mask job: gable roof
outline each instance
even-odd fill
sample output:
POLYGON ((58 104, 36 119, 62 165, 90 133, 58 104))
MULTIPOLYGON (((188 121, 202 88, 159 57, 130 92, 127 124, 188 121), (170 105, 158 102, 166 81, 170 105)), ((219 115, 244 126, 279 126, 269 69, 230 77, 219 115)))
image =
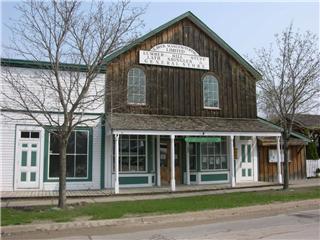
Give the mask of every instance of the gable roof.
MULTIPOLYGON (((291 131, 291 136, 295 137, 303 141, 309 143, 307 142, 311 142, 311 139, 310 139, 306 136, 300 133, 293 131, 291 131)), ((259 117, 258 118, 259 122, 260 121, 276 128, 282 132, 283 130, 283 128, 263 118, 259 117)))
POLYGON ((109 55, 105 59, 106 63, 111 61, 123 53, 136 46, 140 44, 149 38, 169 27, 181 20, 187 17, 191 21, 202 30, 210 37, 215 41, 226 51, 233 57, 251 73, 258 81, 262 76, 260 72, 256 70, 253 66, 242 57, 231 47, 220 37, 198 18, 191 12, 189 11, 185 13, 162 25, 150 32, 144 35, 128 45, 115 51, 109 55))

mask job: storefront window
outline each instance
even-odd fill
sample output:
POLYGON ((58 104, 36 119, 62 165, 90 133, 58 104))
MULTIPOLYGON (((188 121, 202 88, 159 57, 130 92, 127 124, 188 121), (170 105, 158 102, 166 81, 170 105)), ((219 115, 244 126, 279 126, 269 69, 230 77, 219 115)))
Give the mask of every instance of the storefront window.
POLYGON ((200 149, 201 169, 204 170, 227 170, 228 168, 227 153, 227 146, 226 139, 225 137, 221 137, 221 142, 216 142, 200 143, 200 149))
MULTIPOLYGON (((141 172, 146 171, 146 136, 138 135, 120 135, 119 138, 119 171, 122 172, 141 172)), ((114 171, 115 169, 115 164, 113 164, 113 168, 114 171)), ((115 162, 114 161, 115 157, 113 155, 113 163, 115 162)), ((112 152, 115 152, 115 143, 114 146, 114 151, 112 152)))
MULTIPOLYGON (((75 130, 70 135, 67 147, 66 165, 67 173, 67 178, 88 178, 88 168, 89 146, 88 142, 89 138, 89 131, 85 130, 75 130)), ((55 134, 50 133, 49 158, 49 178, 59 177, 59 143, 57 138, 55 134)))
POLYGON ((189 146, 189 155, 190 161, 189 159, 190 163, 190 170, 196 170, 197 168, 196 164, 197 160, 197 152, 199 151, 197 151, 199 147, 199 144, 197 143, 190 143, 189 146))

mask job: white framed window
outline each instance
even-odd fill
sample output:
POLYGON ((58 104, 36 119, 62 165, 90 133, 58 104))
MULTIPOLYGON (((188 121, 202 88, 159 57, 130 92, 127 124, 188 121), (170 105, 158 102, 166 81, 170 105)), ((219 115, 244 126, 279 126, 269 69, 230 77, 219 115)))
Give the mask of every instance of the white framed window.
MULTIPOLYGON (((119 135, 119 172, 146 172, 147 168, 147 141, 146 136, 140 135, 119 135)), ((113 171, 115 171, 115 158, 114 153, 113 156, 113 171)), ((113 144, 113 153, 115 152, 115 144, 113 144)), ((115 143, 115 140, 112 142, 115 143)))
POLYGON ((144 72, 141 68, 133 67, 135 68, 131 68, 128 72, 127 83, 127 100, 128 104, 143 105, 147 104, 146 103, 146 77, 144 72))
MULTIPOLYGON (((74 130, 71 134, 69 138, 67 148, 66 165, 67 179, 84 179, 88 178, 89 158, 89 130, 74 130)), ((59 177, 59 143, 57 138, 54 134, 50 133, 49 138, 49 151, 48 178, 55 178, 59 177)))
POLYGON ((203 79, 203 100, 204 108, 211 109, 218 109, 219 107, 219 89, 218 80, 212 75, 206 75, 203 79))
POLYGON ((226 137, 221 137, 221 141, 219 142, 208 142, 200 143, 200 154, 201 166, 201 170, 227 170, 228 168, 227 148, 227 144, 226 137))

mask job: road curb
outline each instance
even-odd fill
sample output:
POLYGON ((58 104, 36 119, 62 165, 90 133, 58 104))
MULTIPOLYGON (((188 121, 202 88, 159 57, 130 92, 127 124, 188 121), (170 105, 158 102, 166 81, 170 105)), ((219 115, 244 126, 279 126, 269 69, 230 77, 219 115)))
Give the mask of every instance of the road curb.
POLYGON ((245 207, 241 207, 226 209, 221 209, 202 211, 182 213, 151 216, 134 217, 117 219, 76 221, 64 223, 51 223, 31 224, 12 226, 6 226, 1 228, 1 236, 9 236, 13 234, 22 233, 38 232, 59 231, 74 229, 79 229, 101 227, 121 226, 125 225, 127 226, 151 224, 165 224, 183 222, 217 220, 232 217, 237 217, 253 215, 259 213, 263 213, 266 215, 271 212, 284 213, 294 210, 301 209, 315 209, 320 207, 320 199, 310 199, 312 200, 297 201, 260 205, 245 207))

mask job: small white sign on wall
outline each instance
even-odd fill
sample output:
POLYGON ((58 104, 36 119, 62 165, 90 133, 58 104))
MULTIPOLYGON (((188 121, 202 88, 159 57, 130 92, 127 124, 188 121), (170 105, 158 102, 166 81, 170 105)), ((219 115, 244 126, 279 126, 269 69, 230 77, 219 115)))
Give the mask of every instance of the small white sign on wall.
POLYGON ((154 65, 175 67, 196 69, 209 70, 209 58, 207 57, 200 56, 196 51, 189 47, 183 45, 171 44, 160 44, 153 47, 150 51, 140 50, 139 53, 139 63, 142 64, 154 65))
MULTIPOLYGON (((275 149, 269 149, 269 162, 272 163, 276 163, 278 161, 277 154, 277 150, 275 149)), ((282 149, 281 152, 281 162, 284 162, 284 153, 282 149)), ((288 159, 290 163, 291 161, 291 152, 292 151, 288 150, 288 159)))

